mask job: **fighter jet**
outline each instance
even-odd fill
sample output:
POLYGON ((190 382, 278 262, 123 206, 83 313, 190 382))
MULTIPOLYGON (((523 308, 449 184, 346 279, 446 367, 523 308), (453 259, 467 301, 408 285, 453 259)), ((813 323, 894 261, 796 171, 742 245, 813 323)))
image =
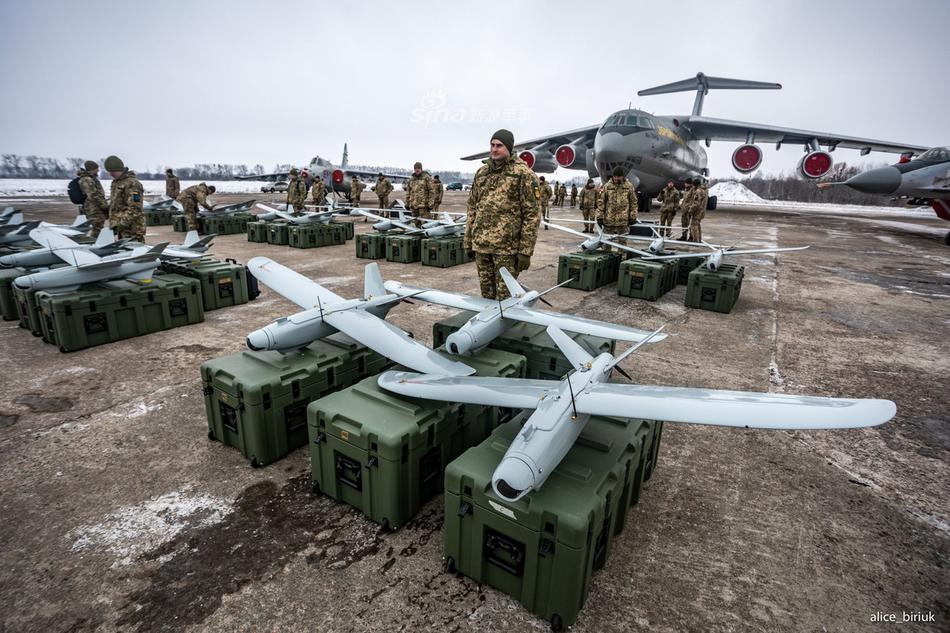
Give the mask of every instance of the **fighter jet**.
POLYGON ((375 230, 383 232, 396 228, 403 229, 406 235, 418 235, 431 238, 458 235, 464 232, 466 223, 465 216, 454 218, 447 213, 442 213, 440 219, 411 219, 404 222, 402 212, 398 214, 401 219, 385 218, 365 209, 355 208, 350 211, 378 221, 372 226, 375 230), (414 226, 409 222, 418 222, 420 226, 414 226))
MULTIPOLYGON (((447 337, 446 348, 450 353, 458 355, 470 353, 487 345, 519 322, 545 326, 555 325, 567 331, 611 339, 638 342, 648 337, 650 333, 639 329, 586 318, 541 310, 534 307, 538 301, 547 302, 543 299, 544 295, 571 281, 567 281, 542 292, 526 289, 510 273, 506 268, 502 267, 499 272, 511 295, 508 299, 497 301, 431 289, 412 287, 393 280, 387 280, 384 285, 386 290, 402 297, 410 297, 436 304, 478 313, 458 330, 447 337)), ((657 335, 651 340, 658 341, 664 339, 666 335, 657 335)))
MULTIPOLYGON (((810 246, 796 247, 773 248, 757 249, 735 250, 702 242, 697 244, 700 244, 708 248, 711 252, 707 255, 703 265, 711 271, 715 271, 719 269, 724 258, 739 255, 757 254, 806 250, 810 246)), ((659 255, 648 254, 642 258, 645 260, 661 260, 680 259, 690 257, 697 257, 697 253, 683 253, 685 254, 659 255)))
POLYGON ((30 232, 31 238, 42 246, 52 251, 69 266, 21 276, 14 279, 14 285, 21 289, 60 291, 72 290, 84 284, 117 279, 125 279, 141 283, 150 283, 153 271, 160 265, 160 255, 168 243, 163 243, 153 247, 143 246, 130 251, 101 258, 88 250, 82 250, 77 243, 51 229, 37 228, 30 232))
POLYGON ((289 223, 297 225, 322 224, 328 224, 332 219, 336 211, 317 212, 296 214, 292 212, 285 211, 260 203, 255 206, 266 213, 256 215, 260 221, 270 221, 280 218, 288 221, 289 223))
POLYGON ((259 281, 304 309, 304 311, 278 320, 249 334, 246 339, 246 346, 253 351, 274 350, 284 352, 299 349, 314 341, 339 331, 400 364, 422 371, 451 375, 470 375, 476 370, 460 362, 451 360, 415 341, 404 331, 384 320, 390 309, 404 299, 400 295, 386 293, 377 263, 371 263, 365 267, 364 296, 358 299, 346 300, 306 277, 265 257, 254 257, 248 263, 248 269, 259 281))
POLYGON ((576 369, 561 381, 528 379, 476 377, 450 377, 393 371, 383 372, 377 380, 381 387, 406 396, 445 401, 534 410, 509 448, 492 476, 493 491, 504 500, 517 501, 533 490, 540 489, 580 435, 590 415, 616 416, 698 424, 766 429, 826 429, 866 427, 882 424, 895 416, 896 406, 892 401, 872 399, 847 399, 611 383, 607 382, 613 369, 623 372, 618 364, 651 339, 647 337, 615 358, 606 352, 593 357, 559 329, 549 325, 547 332, 576 369))
MULTIPOLYGON (((828 173, 834 163, 831 154, 837 147, 859 149, 863 155, 872 151, 911 153, 926 151, 927 147, 739 121, 702 117, 704 97, 711 89, 781 89, 781 84, 713 77, 698 73, 696 77, 640 91, 638 95, 643 96, 696 90, 696 98, 690 115, 657 116, 638 109, 623 109, 612 114, 602 123, 525 141, 514 146, 514 151, 537 173, 553 173, 557 167, 586 171, 590 177, 600 176, 603 183, 607 181, 615 167, 621 167, 633 185, 641 190, 639 201, 641 211, 649 210, 650 202, 670 180, 680 183, 708 175, 706 151, 700 145, 710 146, 712 140, 741 142, 732 157, 733 167, 740 173, 750 173, 761 165, 763 152, 756 142, 776 143, 776 150, 784 144, 803 145, 805 153, 797 169, 805 178, 816 179, 828 173)), ((482 152, 461 158, 470 160, 486 158, 487 153, 482 152)), ((715 197, 711 197, 707 207, 715 209, 715 197)))
MULTIPOLYGON (((896 165, 872 169, 858 174, 843 182, 818 184, 818 188, 826 188, 837 185, 845 185, 862 193, 889 195, 909 198, 908 203, 914 205, 930 204, 939 218, 950 221, 950 147, 934 147, 913 160, 903 160, 896 165)), ((950 232, 944 240, 950 246, 950 232)))
MULTIPOLYGON (((50 248, 38 248, 0 257, 0 265, 8 267, 41 268, 49 267, 62 261, 61 257, 50 248)), ((111 229, 103 228, 94 244, 75 244, 76 250, 86 250, 100 257, 105 257, 117 253, 128 243, 129 239, 116 240, 111 229)))

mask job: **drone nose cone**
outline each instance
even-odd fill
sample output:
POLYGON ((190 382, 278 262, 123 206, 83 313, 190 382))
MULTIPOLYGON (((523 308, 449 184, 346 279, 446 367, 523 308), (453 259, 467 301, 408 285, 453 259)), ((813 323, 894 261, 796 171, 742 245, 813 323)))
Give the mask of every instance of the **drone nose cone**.
POLYGON ((894 167, 890 166, 881 168, 872 169, 856 175, 845 182, 846 185, 860 192, 871 194, 890 194, 897 190, 901 183, 902 179, 902 175, 900 171, 894 167))
POLYGON ((270 348, 270 339, 265 330, 261 329, 250 333, 246 338, 246 345, 248 349, 255 351, 262 351, 270 348))
POLYGON ((16 255, 8 255, 0 257, 0 265, 7 267, 16 266, 16 255))
POLYGON ((32 275, 26 275, 15 278, 13 282, 14 286, 22 290, 28 290, 34 287, 34 280, 32 275))
POLYGON ((534 487, 535 479, 532 469, 523 461, 515 457, 508 457, 503 460, 496 470, 493 479, 493 490, 501 497, 510 501, 518 500, 534 487))
POLYGON ((448 336, 446 340, 446 348, 449 353, 455 355, 467 354, 474 346, 475 342, 474 337, 468 332, 463 330, 459 330, 448 336))

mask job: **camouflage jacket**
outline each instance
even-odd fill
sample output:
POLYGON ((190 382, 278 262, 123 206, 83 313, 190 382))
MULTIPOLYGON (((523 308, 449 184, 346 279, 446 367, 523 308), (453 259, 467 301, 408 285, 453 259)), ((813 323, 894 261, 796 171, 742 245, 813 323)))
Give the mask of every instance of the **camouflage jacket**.
POLYGON ((303 204, 305 203, 308 191, 305 180, 299 176, 295 176, 288 182, 287 199, 288 204, 303 204))
POLYGON ((503 255, 521 254, 531 256, 535 247, 541 215, 539 202, 541 195, 538 179, 524 161, 515 157, 510 157, 497 166, 488 158, 474 176, 468 203, 468 212, 463 243, 466 250, 503 255))
POLYGON ((126 169, 123 174, 113 180, 111 184, 109 214, 112 222, 117 222, 129 216, 143 215, 143 199, 144 189, 134 172, 126 169))
POLYGON ((597 218, 602 219, 605 225, 612 226, 628 225, 637 220, 637 198, 633 187, 629 180, 625 179, 618 185, 611 179, 603 188, 603 193, 600 200, 597 218))
POLYGON ((561 184, 559 187, 558 192, 559 197, 563 198, 564 197, 566 193, 566 189, 565 185, 561 184))
POLYGON ((91 210, 94 208, 104 213, 109 210, 109 205, 106 201, 102 185, 98 178, 93 174, 84 170, 79 170, 77 174, 79 180, 78 184, 86 199, 83 205, 83 210, 91 210))
POLYGON ((360 198, 363 190, 365 189, 366 185, 358 180, 351 180, 351 199, 355 200, 360 198))
POLYGON ((540 187, 540 200, 542 205, 547 205, 553 195, 552 187, 546 182, 542 183, 539 183, 540 187))
POLYGON ((679 210, 681 195, 675 188, 666 187, 658 194, 657 198, 661 204, 661 212, 677 211, 679 210))
POLYGON ((683 191, 681 199, 681 208, 685 211, 691 211, 693 206, 696 189, 692 184, 686 184, 683 191))
POLYGON ((181 190, 180 187, 180 181, 178 177, 173 175, 166 175, 166 196, 172 198, 177 198, 181 190))
POLYGON ((695 189, 693 200, 693 207, 694 211, 703 210, 704 212, 708 201, 708 187, 704 185, 701 185, 695 189))
POLYGON ((572 201, 577 199, 578 194, 578 190, 576 186, 577 185, 572 185, 572 187, 570 193, 572 201))
POLYGON ((444 186, 441 182, 437 182, 433 180, 433 206, 441 203, 443 198, 444 186))
POLYGON ((314 201, 319 204, 323 204, 324 202, 327 191, 324 181, 319 177, 315 177, 311 186, 311 195, 314 201))
POLYGON ((428 172, 423 171, 419 176, 413 174, 408 180, 406 184, 406 206, 411 209, 425 209, 427 210, 432 208, 434 194, 433 187, 434 182, 428 172))
POLYGON ((201 206, 207 206, 207 198, 210 194, 206 183, 201 183, 197 185, 190 186, 180 193, 177 199, 181 202, 189 202, 201 206))
POLYGON ((376 194, 380 197, 385 197, 389 195, 393 190, 393 186, 389 180, 384 176, 377 178, 376 187, 376 194))
POLYGON ((595 188, 592 184, 590 187, 586 186, 580 190, 579 197, 579 205, 581 209, 594 209, 597 205, 597 193, 595 188))

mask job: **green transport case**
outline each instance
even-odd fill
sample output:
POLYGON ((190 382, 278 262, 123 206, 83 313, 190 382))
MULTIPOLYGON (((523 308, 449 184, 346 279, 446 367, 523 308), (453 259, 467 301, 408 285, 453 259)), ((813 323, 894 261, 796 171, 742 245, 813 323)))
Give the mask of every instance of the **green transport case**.
POLYGON ((351 221, 340 221, 332 220, 328 225, 335 227, 339 227, 344 232, 344 241, 354 239, 355 233, 355 224, 351 221))
POLYGON ((199 280, 201 284, 201 294, 204 310, 209 311, 225 307, 244 304, 256 296, 251 290, 246 266, 242 265, 231 259, 221 261, 210 258, 204 258, 184 263, 162 262, 160 271, 191 277, 199 280))
POLYGON ((713 311, 723 313, 730 313, 738 299, 744 274, 744 267, 733 264, 721 264, 718 270, 710 271, 705 265, 697 268, 689 273, 685 302, 687 307, 713 311))
POLYGON ((167 210, 155 210, 157 211, 145 212, 144 214, 147 227, 148 226, 155 226, 172 225, 174 216, 178 213, 177 211, 167 210))
POLYGON ((346 240, 346 228, 341 224, 321 224, 315 223, 311 224, 290 226, 288 236, 288 244, 294 248, 311 248, 344 244, 346 240))
POLYGON ((386 242, 387 234, 374 231, 357 235, 355 239, 356 257, 367 259, 382 259, 386 258, 386 242))
POLYGON ((36 291, 31 289, 22 289, 15 286, 12 286, 14 299, 17 309, 17 317, 19 321, 19 326, 29 330, 35 336, 42 336, 42 320, 39 311, 39 307, 36 298, 36 291))
POLYGON ((19 319, 16 299, 14 295, 13 281, 18 277, 29 273, 26 269, 14 267, 15 268, 4 268, 0 269, 0 315, 2 315, 3 320, 10 321, 19 319))
POLYGON ((274 245, 287 245, 289 242, 289 225, 284 222, 272 222, 268 224, 267 243, 274 245))
POLYGON ((386 260, 390 262, 407 263, 419 262, 421 259, 421 244, 422 238, 418 236, 400 235, 390 235, 386 237, 386 260))
MULTIPOLYGON (((689 274, 695 269, 701 266, 705 263, 707 256, 702 255, 698 255, 693 257, 687 257, 676 260, 678 263, 677 277, 676 282, 679 285, 688 285, 689 274)), ((675 254, 674 250, 663 254, 675 254)))
MULTIPOLYGON (((172 224, 174 232, 187 232, 187 222, 184 214, 177 213, 172 216, 172 224)), ((200 222, 199 227, 200 229, 200 222)))
POLYGON ((591 252, 580 252, 560 255, 558 266, 558 284, 562 283, 572 278, 575 280, 570 283, 565 287, 590 291, 616 281, 621 257, 619 253, 611 251, 595 251, 591 252))
POLYGON ((268 229, 269 223, 262 221, 252 221, 247 223, 247 238, 249 242, 258 243, 268 243, 268 229))
POLYGON ((275 351, 246 351, 208 361, 200 367, 209 438, 236 448, 256 467, 272 463, 307 443, 307 407, 313 401, 331 392, 347 387, 368 376, 377 374, 390 364, 387 359, 341 334, 336 334, 314 342, 306 348, 285 355, 275 351))
MULTIPOLYGON (((307 409, 313 489, 355 507, 372 520, 393 531, 412 518, 424 502, 442 491, 444 468, 453 459, 488 436, 497 423, 510 417, 514 412, 491 407, 410 398, 389 392, 379 387, 375 375, 349 388, 316 400, 307 409)), ((522 356, 488 348, 471 357, 446 356, 469 364, 482 376, 523 377, 526 361, 522 356)))
POLYGON ((664 295, 675 286, 677 277, 678 260, 646 260, 638 258, 632 258, 620 264, 617 286, 619 295, 655 301, 664 295))
POLYGON ((614 537, 622 531, 630 506, 639 500, 654 425, 652 421, 592 416, 574 446, 542 486, 515 503, 496 496, 491 487, 492 475, 528 415, 526 411, 498 429, 483 443, 467 451, 447 467, 445 475, 444 550, 446 571, 458 572, 518 599, 526 608, 550 622, 556 631, 573 624, 586 600, 594 571, 603 567, 611 553, 614 537))
POLYGON ((469 263, 468 255, 463 246, 463 237, 449 237, 447 238, 427 238, 422 240, 421 249, 422 265, 444 268, 469 263))

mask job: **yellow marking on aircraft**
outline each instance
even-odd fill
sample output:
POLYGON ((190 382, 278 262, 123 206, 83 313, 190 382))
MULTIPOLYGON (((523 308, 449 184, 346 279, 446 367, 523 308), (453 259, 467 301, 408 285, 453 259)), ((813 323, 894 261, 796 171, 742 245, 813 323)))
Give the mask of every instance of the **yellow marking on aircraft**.
POLYGON ((666 137, 676 142, 684 147, 687 146, 685 142, 677 133, 670 129, 663 126, 658 126, 657 130, 659 135, 666 137))

